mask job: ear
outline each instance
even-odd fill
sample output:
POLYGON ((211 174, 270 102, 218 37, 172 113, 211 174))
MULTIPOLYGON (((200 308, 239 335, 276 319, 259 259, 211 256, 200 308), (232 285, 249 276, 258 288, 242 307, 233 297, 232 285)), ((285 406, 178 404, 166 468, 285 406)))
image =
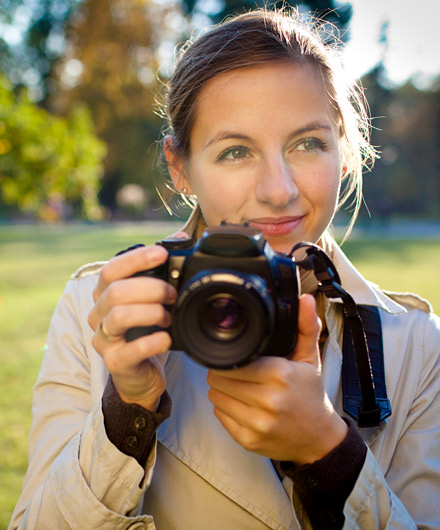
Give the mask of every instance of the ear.
POLYGON ((343 179, 347 178, 347 174, 348 168, 346 164, 343 164, 342 169, 341 176, 341 180, 345 180, 343 179))
POLYGON ((164 137, 164 152, 170 176, 176 189, 179 193, 183 193, 183 190, 186 189, 185 194, 192 194, 191 188, 188 180, 185 174, 185 159, 183 156, 176 154, 176 151, 173 138, 170 134, 164 137))

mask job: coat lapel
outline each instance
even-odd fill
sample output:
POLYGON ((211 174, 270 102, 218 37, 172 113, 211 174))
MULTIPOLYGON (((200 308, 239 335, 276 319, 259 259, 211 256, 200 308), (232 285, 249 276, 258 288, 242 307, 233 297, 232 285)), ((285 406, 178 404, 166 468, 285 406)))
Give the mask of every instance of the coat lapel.
POLYGON ((181 461, 226 496, 273 529, 290 529, 299 528, 291 502, 269 459, 247 451, 235 442, 213 414, 212 405, 207 397, 206 369, 189 359, 184 353, 172 352, 167 363, 167 388, 173 400, 173 409, 171 417, 158 428, 158 440, 181 461))

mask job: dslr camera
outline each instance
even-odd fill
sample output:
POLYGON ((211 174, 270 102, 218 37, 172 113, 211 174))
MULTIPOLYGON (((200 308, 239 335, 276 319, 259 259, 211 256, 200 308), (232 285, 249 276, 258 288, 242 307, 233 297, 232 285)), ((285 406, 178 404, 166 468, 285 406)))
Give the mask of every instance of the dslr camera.
MULTIPOLYGON (((298 270, 293 259, 273 250, 265 240, 261 232, 247 225, 223 224, 206 229, 199 240, 166 239, 158 243, 167 249, 169 254, 166 262, 156 268, 138 273, 137 276, 147 276, 163 279, 177 289, 178 297, 175 303, 169 307, 172 317, 172 324, 167 330, 172 335, 172 350, 182 350, 200 364, 218 369, 231 369, 247 364, 261 356, 288 356, 296 345, 299 286, 298 270)), ((161 329, 156 326, 131 328, 127 332, 125 338, 129 341, 161 329)))

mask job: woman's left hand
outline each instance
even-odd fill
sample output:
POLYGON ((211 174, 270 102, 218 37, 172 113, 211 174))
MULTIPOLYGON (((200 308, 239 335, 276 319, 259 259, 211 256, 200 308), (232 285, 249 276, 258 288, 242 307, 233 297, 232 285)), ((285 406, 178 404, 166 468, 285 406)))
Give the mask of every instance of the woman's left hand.
POLYGON ((249 365, 236 370, 228 371, 209 370, 207 379, 210 386, 209 398, 214 405, 214 413, 236 441, 246 449, 276 460, 291 461, 299 465, 313 462, 322 458, 337 446, 345 437, 348 429, 346 424, 334 409, 325 391, 321 376, 321 365, 318 342, 321 326, 316 310, 315 299, 310 295, 302 295, 299 302, 298 335, 297 345, 290 359, 279 357, 262 357, 249 365))

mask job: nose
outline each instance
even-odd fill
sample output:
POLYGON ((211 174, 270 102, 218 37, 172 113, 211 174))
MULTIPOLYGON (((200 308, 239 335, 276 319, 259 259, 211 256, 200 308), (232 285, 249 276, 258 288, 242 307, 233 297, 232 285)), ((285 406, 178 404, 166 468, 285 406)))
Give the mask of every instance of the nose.
POLYGON ((294 177, 294 170, 281 156, 276 159, 272 158, 264 163, 260 169, 260 173, 256 188, 256 196, 259 201, 270 204, 272 207, 279 208, 285 207, 290 202, 298 197, 299 193, 294 177))

